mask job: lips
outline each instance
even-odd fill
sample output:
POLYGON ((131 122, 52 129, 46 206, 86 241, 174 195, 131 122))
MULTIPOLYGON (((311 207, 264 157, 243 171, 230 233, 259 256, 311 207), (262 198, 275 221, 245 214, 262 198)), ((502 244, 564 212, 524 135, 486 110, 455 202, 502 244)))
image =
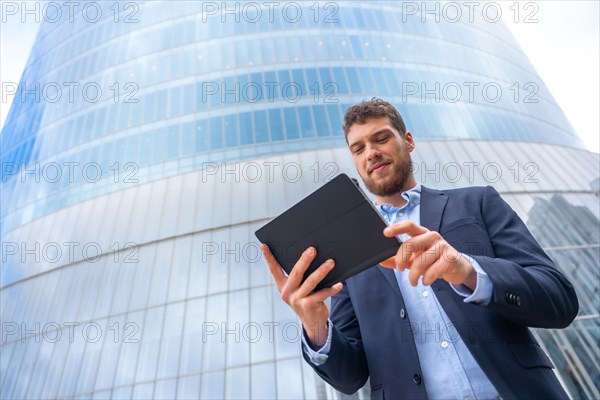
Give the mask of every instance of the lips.
POLYGON ((369 169, 369 174, 377 173, 378 172, 383 170, 386 166, 390 164, 390 162, 388 161, 383 161, 375 164, 371 167, 369 169))

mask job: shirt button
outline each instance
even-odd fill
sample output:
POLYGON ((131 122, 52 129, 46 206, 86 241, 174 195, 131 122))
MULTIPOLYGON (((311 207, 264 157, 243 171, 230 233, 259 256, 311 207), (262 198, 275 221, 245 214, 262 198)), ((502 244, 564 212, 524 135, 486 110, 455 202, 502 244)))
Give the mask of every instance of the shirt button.
POLYGON ((398 214, 400 217, 404 216, 404 214, 405 213, 401 212, 398 214))
POLYGON ((441 345, 443 348, 447 348, 448 347, 448 343, 447 341, 443 341, 442 340, 441 345))
POLYGON ((420 374, 416 373, 415 373, 413 377, 413 379, 414 383, 418 385, 420 384, 422 380, 420 374))
POLYGON ((400 316, 403 320, 406 317, 406 313, 404 308, 403 307, 400 311, 400 316))
POLYGON ((422 296, 426 298, 429 296, 429 292, 426 290, 425 289, 422 293, 422 296))

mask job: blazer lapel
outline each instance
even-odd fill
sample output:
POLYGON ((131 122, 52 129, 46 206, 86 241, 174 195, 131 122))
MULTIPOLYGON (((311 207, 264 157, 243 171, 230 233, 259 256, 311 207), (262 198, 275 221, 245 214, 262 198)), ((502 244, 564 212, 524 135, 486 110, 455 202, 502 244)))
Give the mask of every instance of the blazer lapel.
POLYGON ((448 198, 442 191, 430 189, 423 186, 421 188, 420 224, 430 230, 439 231, 443 214, 448 198))
POLYGON ((399 287, 397 279, 395 273, 393 269, 385 268, 378 264, 376 267, 383 275, 393 290, 400 298, 403 301, 401 293, 399 287))

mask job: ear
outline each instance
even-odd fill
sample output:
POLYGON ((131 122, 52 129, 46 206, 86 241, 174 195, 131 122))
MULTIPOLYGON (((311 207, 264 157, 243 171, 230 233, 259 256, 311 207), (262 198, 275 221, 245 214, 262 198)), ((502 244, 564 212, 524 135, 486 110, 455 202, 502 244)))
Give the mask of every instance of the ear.
POLYGON ((405 141, 406 141, 409 152, 412 152, 414 149, 416 145, 414 139, 412 135, 409 131, 407 131, 404 136, 405 141))

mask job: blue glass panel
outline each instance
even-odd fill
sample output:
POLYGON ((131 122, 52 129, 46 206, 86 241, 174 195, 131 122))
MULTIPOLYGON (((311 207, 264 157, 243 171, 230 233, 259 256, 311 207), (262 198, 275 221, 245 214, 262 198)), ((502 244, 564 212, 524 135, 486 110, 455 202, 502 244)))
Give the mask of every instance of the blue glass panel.
POLYGON ((156 96, 157 100, 156 115, 156 119, 161 120, 165 118, 167 114, 167 90, 162 90, 158 92, 157 91, 156 96))
POLYGON ((362 86, 369 97, 373 96, 377 94, 374 90, 375 88, 375 84, 373 78, 372 79, 370 68, 358 68, 358 73, 360 80, 361 78, 362 86))
POLYGON ((372 18, 374 19, 380 30, 386 30, 388 29, 388 25, 384 15, 388 13, 383 13, 382 11, 376 10, 372 10, 372 18))
MULTIPOLYGON (((233 43, 229 42, 231 43, 223 43, 221 46, 223 61, 223 65, 226 69, 231 68, 236 65, 236 57, 233 43)), ((232 24, 223 24, 224 28, 225 27, 232 24)))
POLYGON ((252 73, 249 78, 249 82, 245 86, 246 89, 243 91, 244 101, 253 102, 258 102, 264 98, 264 87, 262 78, 262 74, 258 73, 252 73))
MULTIPOLYGON (((144 105, 144 120, 148 122, 156 120, 156 111, 155 113, 156 105, 156 93, 151 93, 141 99, 144 105)), ((115 113, 119 108, 115 107, 111 107, 110 109, 108 121, 112 121, 111 132, 115 130, 114 126, 115 122, 115 113)))
POLYGON ((353 50, 354 56, 354 58, 359 60, 364 59, 364 57, 362 45, 360 38, 356 36, 353 35, 349 37, 351 45, 353 50))
POLYGON ((169 100, 167 116, 170 117, 178 116, 181 112, 181 86, 174 86, 169 94, 169 100))
POLYGON ((281 109, 272 109, 268 111, 269 119, 269 124, 271 135, 272 141, 280 140, 284 140, 284 135, 283 128, 281 120, 281 109))
POLYGON ((267 126, 266 115, 265 111, 260 110, 255 112, 254 115, 255 135, 257 143, 265 142, 269 141, 269 135, 267 126))
POLYGON ((325 111, 325 107, 321 105, 311 107, 313 112, 315 120, 316 128, 318 136, 330 136, 331 134, 325 111))
POLYGON ((214 117, 210 119, 210 145, 211 149, 218 149, 223 147, 223 127, 222 116, 217 116, 219 117, 214 117))
POLYGON ((153 147, 153 155, 152 159, 154 163, 162 161, 167 158, 168 150, 168 133, 167 128, 162 128, 152 133, 151 137, 154 142, 153 147))
POLYGON ((196 148, 196 152, 204 152, 209 150, 209 135, 208 120, 204 119, 196 121, 195 133, 196 141, 195 139, 196 148))
POLYGON ((234 77, 226 77, 223 81, 218 87, 218 94, 219 101, 223 104, 234 104, 240 102, 240 90, 239 84, 237 84, 234 77))
POLYGON ((278 81, 282 87, 283 87, 291 82, 289 70, 280 70, 279 72, 278 70, 277 77, 278 81))
POLYGON ((179 130, 180 126, 178 125, 173 125, 168 128, 168 158, 175 158, 179 156, 180 140, 179 130))
POLYGON ((236 113, 231 115, 224 116, 225 147, 233 147, 238 145, 238 119, 236 113))
POLYGON ((386 94, 401 93, 401 88, 396 79, 394 72, 395 72, 393 69, 389 68, 383 68, 383 73, 386 83, 386 90, 383 92, 386 94))
POLYGON ((239 114, 240 145, 246 145, 254 143, 253 133, 252 113, 246 112, 239 114))
POLYGON ((356 26, 354 19, 353 13, 353 9, 348 7, 340 7, 339 10, 339 18, 340 24, 344 27, 348 28, 352 28, 356 26))
POLYGON ((375 83, 375 88, 377 95, 382 95, 388 93, 387 86, 385 79, 384 73, 383 73, 382 69, 376 68, 378 69, 371 69, 372 77, 373 75, 373 80, 375 83))
POLYGON ((362 94, 363 92, 361 85, 361 82, 358 76, 357 71, 355 68, 345 68, 345 71, 347 75, 348 81, 350 85, 351 91, 351 93, 356 94, 362 94))
POLYGON ((302 96, 306 96, 309 94, 308 90, 302 69, 295 69, 291 71, 292 77, 292 81, 294 84, 294 86, 298 87, 299 92, 298 94, 302 96))
POLYGON ((139 156, 140 152, 140 134, 134 134, 127 137, 126 152, 124 160, 126 162, 142 163, 139 156))
POLYGON ((367 10, 360 8, 354 8, 352 9, 354 18, 356 22, 357 27, 358 27, 362 28, 367 27, 365 20, 363 16, 363 12, 367 10))
POLYGON ((277 81, 277 75, 275 71, 268 71, 264 73, 264 78, 265 86, 264 84, 265 95, 270 103, 278 99, 281 92, 281 83, 277 81))
POLYGON ((182 109, 183 113, 186 114, 193 112, 195 108, 195 100, 196 100, 194 92, 194 84, 187 84, 183 88, 182 109))
POLYGON ((343 119, 340 109, 338 105, 331 105, 326 108, 329 115, 329 124, 331 132, 334 136, 339 135, 343 135, 343 131, 342 126, 343 122, 342 117, 343 119))
POLYGON ((314 137, 316 133, 314 126, 310 109, 310 107, 306 106, 298 107, 298 117, 300 122, 302 137, 308 138, 309 137, 314 137))
POLYGON ((147 165, 151 163, 154 145, 154 143, 151 132, 146 132, 140 135, 140 161, 142 165, 147 165))
POLYGON ((195 140, 194 142, 195 137, 194 133, 195 123, 189 122, 181 125, 181 141, 180 154, 183 156, 189 155, 193 153, 195 148, 195 140))
POLYGON ((299 125, 296 114, 296 108, 284 108, 283 111, 285 124, 286 134, 287 139, 299 139, 299 125))

